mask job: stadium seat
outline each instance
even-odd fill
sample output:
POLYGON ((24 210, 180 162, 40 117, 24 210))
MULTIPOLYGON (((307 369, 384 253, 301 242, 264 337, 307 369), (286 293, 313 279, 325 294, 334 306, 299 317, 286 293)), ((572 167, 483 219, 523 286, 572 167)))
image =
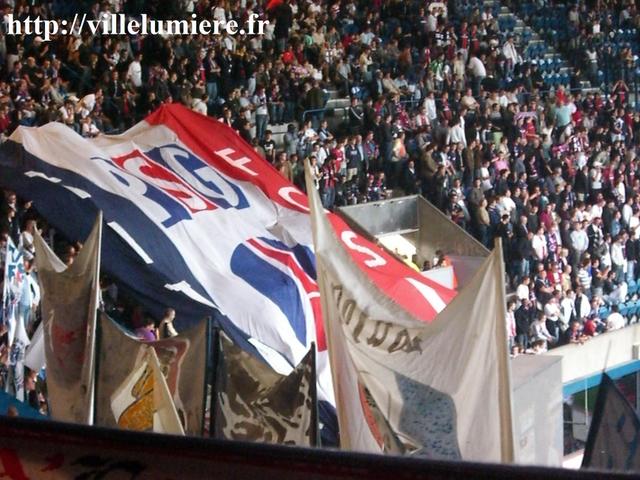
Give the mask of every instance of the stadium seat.
POLYGON ((610 313, 610 309, 608 307, 604 307, 604 306, 600 308, 598 312, 598 317, 603 320, 606 320, 610 313))
POLYGON ((626 303, 621 306, 619 311, 621 315, 625 317, 629 316, 629 312, 630 312, 632 308, 632 304, 630 303, 626 303))

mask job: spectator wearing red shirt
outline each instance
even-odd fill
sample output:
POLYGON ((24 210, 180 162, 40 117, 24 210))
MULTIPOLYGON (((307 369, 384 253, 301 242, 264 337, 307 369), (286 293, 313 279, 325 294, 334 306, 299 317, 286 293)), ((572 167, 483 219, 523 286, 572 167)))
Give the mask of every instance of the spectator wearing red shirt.
POLYGON ((338 140, 335 148, 330 151, 330 155, 333 156, 336 171, 338 174, 342 170, 344 163, 344 147, 345 141, 343 139, 338 140))

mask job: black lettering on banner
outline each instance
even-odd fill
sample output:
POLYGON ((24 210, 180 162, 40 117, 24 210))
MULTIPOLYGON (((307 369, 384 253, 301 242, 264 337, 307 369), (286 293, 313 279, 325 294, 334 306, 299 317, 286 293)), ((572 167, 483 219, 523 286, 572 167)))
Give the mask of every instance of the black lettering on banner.
POLYGON ((359 343, 359 337, 366 323, 368 323, 369 319, 369 318, 365 313, 361 311, 359 317, 358 323, 354 329, 353 334, 353 336, 355 343, 359 343))
POLYGON ((347 299, 344 303, 341 310, 341 317, 346 326, 351 323, 356 305, 355 301, 351 299, 347 299))
POLYGON ((341 285, 337 284, 332 284, 332 289, 335 297, 337 291, 337 297, 335 298, 336 302, 336 306, 339 312, 340 303, 342 298, 343 288, 341 285))
POLYGON ((375 326, 374 331, 371 336, 367 340, 367 344, 374 347, 378 347, 383 344, 387 337, 391 324, 387 322, 377 321, 375 326), (384 325, 384 331, 379 333, 381 325, 384 325))
POLYGON ((396 338, 392 345, 388 349, 389 353, 393 353, 397 351, 403 350, 407 353, 418 351, 422 354, 422 349, 420 343, 421 341, 419 337, 410 338, 411 337, 407 329, 403 329, 397 333, 396 338))
POLYGON ((338 311, 340 322, 349 328, 353 341, 357 343, 361 342, 360 337, 365 329, 369 325, 374 325, 373 331, 367 333, 366 343, 370 346, 384 349, 391 353, 399 351, 403 351, 407 353, 416 352, 422 353, 421 339, 417 336, 412 338, 408 330, 405 328, 394 327, 392 323, 379 320, 373 320, 364 312, 359 309, 355 300, 349 298, 343 297, 345 291, 342 285, 332 282, 331 287, 334 295, 336 310, 338 311), (355 315, 359 316, 356 324, 352 323, 355 315), (388 340, 394 337, 394 341, 389 345, 388 340))

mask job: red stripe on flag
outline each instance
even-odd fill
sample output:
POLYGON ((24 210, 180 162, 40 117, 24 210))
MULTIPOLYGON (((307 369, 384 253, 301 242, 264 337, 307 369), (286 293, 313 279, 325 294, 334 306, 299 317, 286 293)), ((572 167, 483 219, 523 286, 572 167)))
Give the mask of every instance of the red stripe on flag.
POLYGON ((316 332, 316 340, 318 352, 326 350, 326 343, 320 298, 319 289, 316 281, 307 274, 298 263, 292 252, 286 252, 263 244, 254 239, 249 239, 248 243, 266 256, 273 259, 286 266, 293 272, 295 277, 299 280, 308 296, 314 316, 314 320, 316 332))

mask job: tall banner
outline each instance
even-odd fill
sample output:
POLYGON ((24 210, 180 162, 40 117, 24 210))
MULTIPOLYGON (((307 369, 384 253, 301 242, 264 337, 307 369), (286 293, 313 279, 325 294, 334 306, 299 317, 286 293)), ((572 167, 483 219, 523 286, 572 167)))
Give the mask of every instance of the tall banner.
MULTIPOLYGON (((314 341, 318 349, 319 396, 325 401, 334 402, 320 304, 307 199, 305 194, 285 179, 229 126, 173 103, 162 107, 122 135, 85 139, 57 121, 38 128, 19 128, 0 148, 0 186, 7 186, 33 200, 44 217, 69 238, 79 238, 79 231, 86 228, 88 213, 100 209, 105 215, 104 264, 109 274, 127 286, 148 309, 158 316, 166 306, 176 309, 183 329, 218 310, 246 335, 284 356, 290 365, 298 365, 314 341)), ((378 288, 421 320, 430 321, 457 293, 425 278, 353 231, 336 217, 339 238, 355 265, 378 288)))
POLYGON ((27 347, 31 344, 25 329, 23 319, 20 317, 15 318, 16 308, 12 305, 9 310, 10 315, 14 318, 13 322, 15 326, 15 333, 9 349, 9 353, 8 372, 5 390, 8 394, 12 395, 18 400, 24 402, 25 400, 24 378, 25 356, 27 347))
POLYGON ((98 213, 91 231, 82 248, 69 266, 65 265, 48 246, 37 232, 34 236, 38 274, 42 297, 42 310, 49 407, 52 418, 62 421, 85 424, 93 424, 95 333, 99 288, 101 239, 102 235, 102 213, 98 213))
POLYGON ((3 288, 2 317, 3 323, 7 326, 8 334, 8 347, 12 346, 14 337, 16 332, 16 321, 18 317, 20 302, 26 280, 23 252, 14 244, 12 239, 8 236, 5 264, 3 288))
POLYGON ((296 368, 288 375, 280 375, 260 360, 252 356, 235 345, 224 332, 219 332, 215 394, 216 405, 214 406, 215 416, 214 426, 216 438, 302 446, 316 446, 318 437, 317 418, 317 401, 315 391, 315 348, 311 349, 296 368))
POLYGON ((25 365, 32 370, 39 372, 46 364, 44 342, 44 332, 43 325, 41 322, 30 340, 29 346, 27 347, 25 355, 25 365))
POLYGON ((141 369, 148 347, 154 350, 167 383, 167 387, 183 429, 187 435, 198 436, 202 435, 205 393, 205 382, 207 354, 207 322, 203 320, 198 324, 174 337, 153 342, 142 342, 128 334, 103 312, 100 316, 100 338, 97 355, 98 363, 96 385, 96 425, 111 428, 125 427, 113 407, 114 394, 119 400, 117 413, 129 408, 128 420, 132 418, 132 412, 143 411, 153 397, 145 396, 118 397, 117 395, 131 378, 140 378, 131 373, 141 369))
POLYGON ((513 446, 505 314, 504 276, 500 247, 487 257, 468 285, 429 323, 422 322, 378 288, 353 262, 338 239, 332 217, 325 215, 307 169, 307 184, 310 198, 317 264, 340 429, 341 448, 352 450, 421 456, 436 459, 457 459, 491 462, 513 462, 513 446))
POLYGON ((29 275, 25 270, 23 253, 20 248, 15 246, 12 239, 8 236, 5 265, 3 289, 2 320, 7 328, 7 346, 9 350, 8 367, 8 373, 5 387, 5 391, 20 401, 25 401, 24 388, 24 368, 25 352, 30 343, 29 338, 26 331, 22 305, 24 296, 31 296, 29 275))
POLYGON ((640 472, 640 419, 637 413, 607 374, 603 374, 585 448, 582 467, 603 470, 611 470, 623 472, 640 472))
POLYGON ((177 412, 154 348, 149 345, 143 345, 139 352, 141 354, 136 363, 132 372, 111 396, 111 408, 119 428, 123 429, 167 434, 184 435, 184 430, 177 412))

